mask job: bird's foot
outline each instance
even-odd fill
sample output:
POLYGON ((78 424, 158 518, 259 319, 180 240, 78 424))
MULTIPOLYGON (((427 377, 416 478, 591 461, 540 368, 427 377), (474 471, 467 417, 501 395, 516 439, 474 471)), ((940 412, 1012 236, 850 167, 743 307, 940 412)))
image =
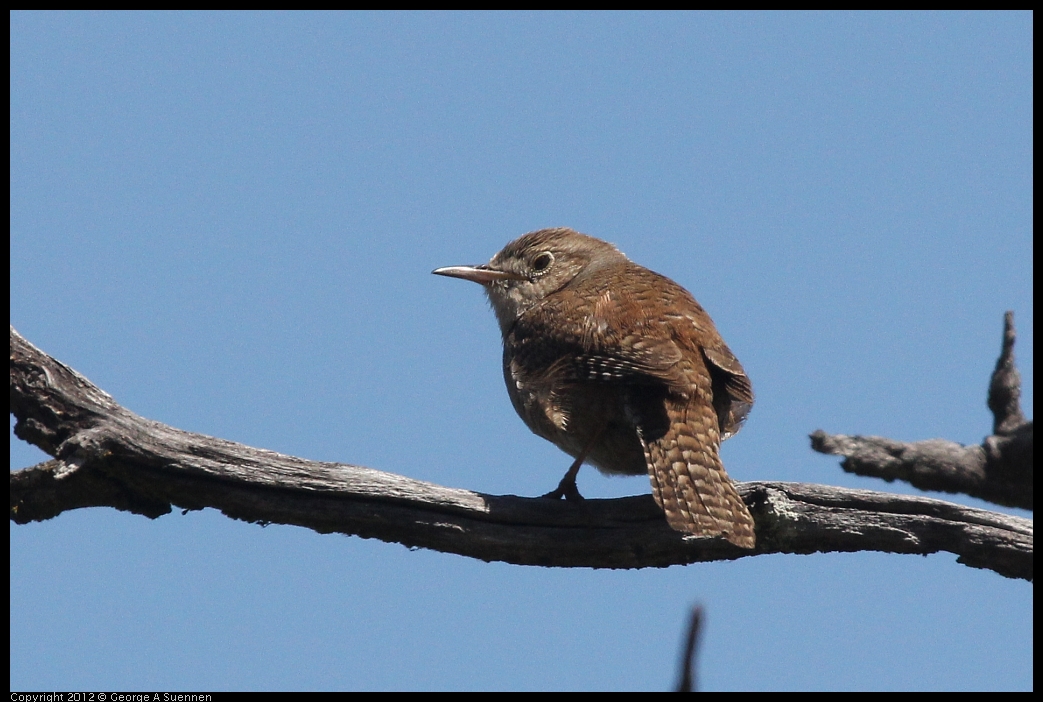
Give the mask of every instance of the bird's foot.
POLYGON ((575 478, 575 476, 566 475, 560 482, 556 489, 541 496, 544 498, 555 499, 555 500, 563 498, 571 502, 578 502, 584 500, 583 496, 579 493, 575 478))

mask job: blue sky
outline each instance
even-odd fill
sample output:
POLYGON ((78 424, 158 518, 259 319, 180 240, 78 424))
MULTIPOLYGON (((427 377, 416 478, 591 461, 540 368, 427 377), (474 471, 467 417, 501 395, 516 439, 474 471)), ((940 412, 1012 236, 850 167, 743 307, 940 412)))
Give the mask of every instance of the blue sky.
MULTIPOLYGON (((436 266, 486 261, 511 238, 545 226, 569 226, 616 243, 632 259, 681 282, 705 306, 751 378, 758 399, 745 428, 722 452, 732 477, 821 483, 920 495, 913 488, 850 476, 808 447, 811 430, 978 443, 992 426, 984 400, 1006 309, 1015 310, 1025 413, 1032 417, 1032 19, 1030 13, 606 14, 16 13, 11 14, 11 322, 31 342, 76 369, 138 414, 175 426, 311 459, 347 462, 488 493, 534 495, 553 489, 570 459, 524 427, 502 387, 499 330, 478 286, 429 275, 436 266)), ((686 613, 695 602, 707 609, 699 673, 704 689, 1032 689, 1032 585, 957 564, 951 554, 917 557, 868 553, 762 557, 657 570, 611 572, 510 566, 291 527, 244 525, 210 510, 149 519, 92 508, 11 530, 11 685, 14 690, 437 689, 668 689, 674 684, 686 613)), ((590 498, 648 493, 646 478, 607 478, 585 467, 578 486, 590 498)), ((44 458, 12 436, 12 470, 44 458)), ((993 509, 970 497, 934 496, 993 509)))

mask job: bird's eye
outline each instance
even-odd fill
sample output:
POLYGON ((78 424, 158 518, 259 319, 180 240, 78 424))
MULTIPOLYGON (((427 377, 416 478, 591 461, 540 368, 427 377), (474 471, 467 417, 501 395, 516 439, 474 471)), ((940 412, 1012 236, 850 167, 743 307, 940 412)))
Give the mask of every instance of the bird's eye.
POLYGON ((532 268, 535 273, 543 273, 550 267, 554 260, 554 257, 552 253, 548 251, 544 251, 539 254, 533 259, 532 268))

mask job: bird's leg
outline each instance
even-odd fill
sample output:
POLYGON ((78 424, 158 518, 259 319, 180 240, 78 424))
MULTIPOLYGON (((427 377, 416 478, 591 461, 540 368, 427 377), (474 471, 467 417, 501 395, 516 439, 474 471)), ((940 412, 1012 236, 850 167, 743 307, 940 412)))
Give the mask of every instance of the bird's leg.
POLYGON ((571 465, 556 489, 541 497, 560 500, 563 496, 567 501, 581 501, 585 498, 578 491, 576 480, 579 470, 590 450, 600 438, 605 428, 604 424, 589 440, 583 450, 571 465))
POLYGON ((543 495, 544 498, 559 499, 563 497, 568 501, 581 501, 584 499, 578 490, 576 479, 580 467, 585 459, 585 451, 572 464, 556 489, 543 495))

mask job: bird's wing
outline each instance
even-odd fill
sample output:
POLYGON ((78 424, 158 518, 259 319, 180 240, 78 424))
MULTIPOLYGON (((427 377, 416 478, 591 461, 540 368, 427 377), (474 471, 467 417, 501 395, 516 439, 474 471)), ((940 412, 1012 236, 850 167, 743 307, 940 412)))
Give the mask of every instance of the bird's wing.
POLYGON ((729 438, 739 431, 753 406, 754 400, 752 386, 741 365, 729 348, 721 341, 720 346, 704 346, 702 350, 713 382, 713 402, 718 414, 719 424, 722 440, 729 438))

